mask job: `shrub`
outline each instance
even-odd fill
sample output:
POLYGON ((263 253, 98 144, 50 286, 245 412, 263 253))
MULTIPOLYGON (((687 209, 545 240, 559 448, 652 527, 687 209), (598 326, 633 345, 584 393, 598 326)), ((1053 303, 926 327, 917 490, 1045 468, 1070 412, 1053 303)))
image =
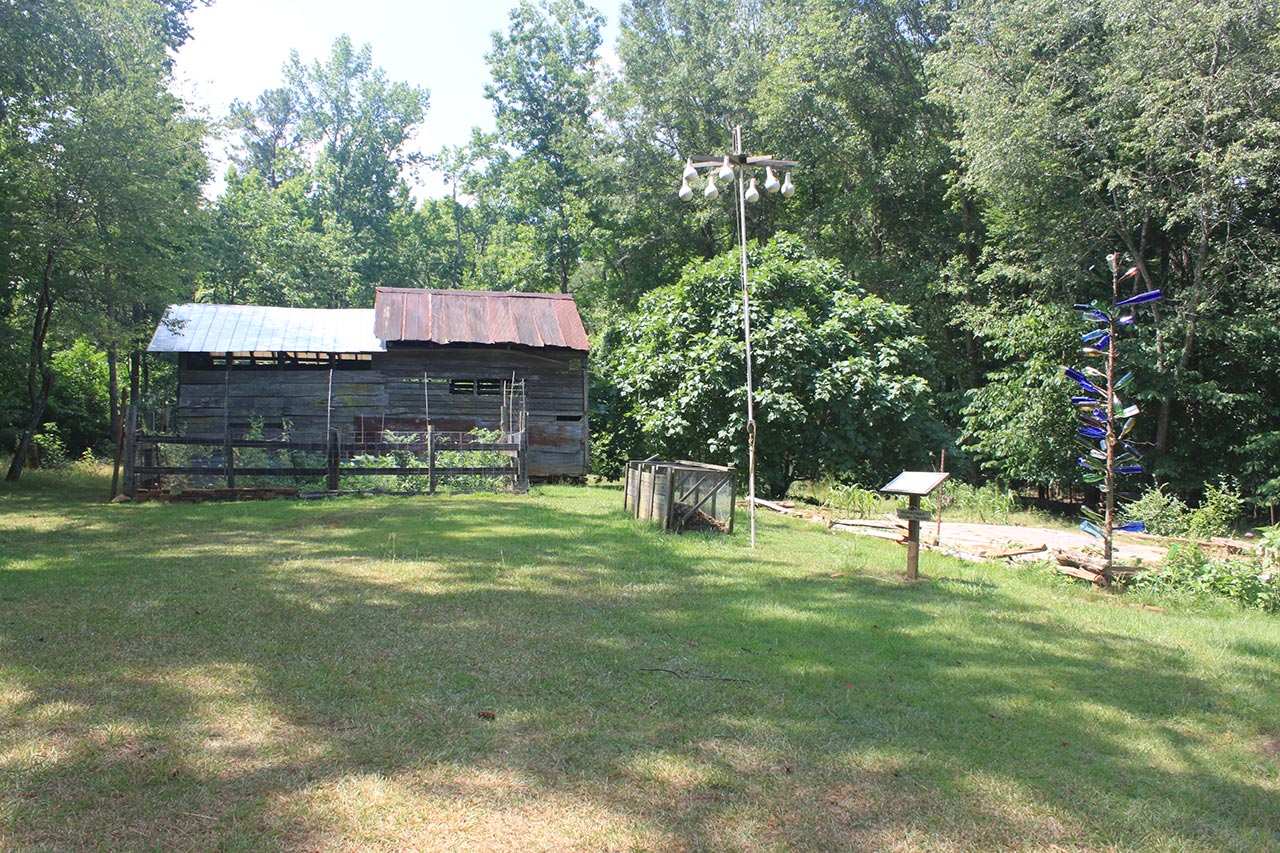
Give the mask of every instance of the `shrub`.
POLYGON ((1241 517, 1244 503, 1237 484, 1232 477, 1222 476, 1217 484, 1205 484, 1205 499, 1199 508, 1192 510, 1176 496, 1166 493, 1162 485, 1145 493, 1141 498, 1120 508, 1123 521, 1142 521, 1146 526, 1146 532, 1164 536, 1187 536, 1204 539, 1220 535, 1230 535, 1241 517))
MULTIPOLYGON (((501 451, 482 451, 459 449, 461 450, 437 450, 437 467, 504 467, 512 461, 501 451)), ((502 489, 507 481, 504 476, 476 474, 478 475, 457 475, 441 478, 442 484, 455 491, 496 491, 502 489)), ((475 428, 469 434, 473 443, 498 443, 501 439, 501 431, 475 428)))
POLYGON ((1269 527, 1262 528, 1258 531, 1260 535, 1259 552, 1260 558, 1265 568, 1273 572, 1280 572, 1280 524, 1269 527))
POLYGON ((1187 517, 1187 535, 1197 538, 1208 538, 1219 535, 1230 535, 1234 530, 1243 510, 1243 500, 1240 494, 1238 484, 1230 477, 1220 475, 1218 485, 1206 484, 1206 495, 1203 504, 1187 517))
POLYGON ((1164 486, 1160 485, 1144 494, 1138 499, 1122 507, 1121 515, 1124 522, 1142 521, 1145 525, 1146 532, 1156 535, 1169 536, 1181 535, 1187 528, 1188 507, 1179 498, 1164 491, 1164 486))
POLYGON ((42 425, 42 430, 32 437, 32 444, 36 451, 38 463, 37 467, 50 468, 59 467, 67 463, 67 450, 57 424, 50 422, 42 425))
POLYGON ((1280 612, 1280 573, 1265 571, 1261 558, 1210 559, 1197 545, 1175 546, 1171 547, 1162 569, 1139 576, 1134 582, 1134 588, 1161 591, 1169 590, 1187 592, 1197 596, 1206 595, 1229 599, 1244 607, 1271 612, 1280 612))
MULTIPOLYGON (((420 433, 396 433, 388 430, 382 434, 388 448, 388 453, 379 456, 365 455, 355 457, 343 467, 389 467, 421 469, 423 474, 392 475, 363 478, 368 486, 404 493, 424 493, 430 490, 429 464, 418 456, 413 445, 425 441, 425 436, 420 433)), ((465 444, 457 449, 449 449, 450 437, 438 434, 435 439, 437 468, 464 467, 504 467, 511 461, 503 452, 468 450, 465 444)), ((437 486, 455 491, 498 491, 506 485, 507 478, 502 476, 477 474, 440 476, 437 480, 437 486)), ((468 433, 473 443, 497 443, 501 437, 500 431, 475 428, 468 433)))

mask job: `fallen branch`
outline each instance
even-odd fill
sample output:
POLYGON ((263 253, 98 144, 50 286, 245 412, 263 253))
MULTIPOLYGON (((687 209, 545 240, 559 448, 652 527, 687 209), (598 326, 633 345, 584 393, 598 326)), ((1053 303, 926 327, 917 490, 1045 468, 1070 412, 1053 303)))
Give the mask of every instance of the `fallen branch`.
POLYGON ((752 679, 719 676, 692 672, 687 670, 676 670, 661 668, 640 668, 640 671, 653 672, 660 672, 670 674, 680 678, 688 678, 723 682, 754 683, 752 679))
POLYGON ((968 551, 950 544, 933 544, 929 542, 923 541, 919 544, 922 550, 935 551, 945 554, 954 558, 969 562, 978 563, 986 562, 987 558, 974 552, 968 551))
POLYGON ((677 637, 668 631, 664 632, 667 637, 673 640, 692 647, 698 647, 699 645, 697 642, 677 637))

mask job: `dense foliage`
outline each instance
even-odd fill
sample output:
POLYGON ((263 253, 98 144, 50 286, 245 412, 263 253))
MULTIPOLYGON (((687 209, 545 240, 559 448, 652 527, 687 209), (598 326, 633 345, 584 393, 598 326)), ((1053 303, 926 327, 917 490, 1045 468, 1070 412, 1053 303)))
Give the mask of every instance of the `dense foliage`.
MULTIPOLYGON (((751 314, 757 414, 757 468, 765 494, 781 495, 792 481, 827 474, 870 482, 895 472, 905 462, 924 464, 939 437, 933 429, 924 345, 906 310, 862 291, 835 263, 810 256, 793 238, 781 237, 751 254, 751 314)), ((740 286, 739 256, 733 251, 691 268, 678 282, 646 294, 631 322, 610 341, 606 366, 651 448, 672 458, 701 458, 747 466, 742 303, 732 298, 740 286)))
POLYGON ((201 204, 200 128, 164 90, 171 50, 191 35, 185 19, 195 0, 21 0, 0 5, 0 213, 5 245, 0 295, 0 436, 8 451, 52 417, 69 437, 84 432, 66 414, 44 415, 57 378, 53 355, 81 340, 108 356, 108 408, 145 392, 147 374, 130 355, 167 299, 366 306, 376 284, 573 292, 595 342, 593 448, 602 474, 627 457, 656 449, 737 457, 742 450, 741 349, 731 258, 737 224, 731 199, 682 205, 674 193, 685 156, 725 152, 733 123, 744 125, 748 151, 799 159, 796 197, 748 208, 747 232, 764 268, 757 277, 761 444, 776 491, 792 476, 872 477, 951 444, 950 464, 1001 482, 1078 487, 1061 368, 1074 358, 1069 304, 1109 295, 1109 282, 1088 267, 1113 251, 1138 268, 1135 290, 1163 290, 1166 300, 1129 344, 1145 416, 1132 437, 1157 480, 1195 505, 1205 483, 1230 472, 1248 501, 1280 499, 1280 331, 1270 311, 1280 294, 1280 12, 1270 0, 1090 0, 1075 4, 978 0, 627 1, 616 46, 602 45, 603 19, 585 0, 522 0, 487 55, 495 129, 426 159, 410 152, 415 128, 429 117, 428 81, 393 82, 377 65, 374 50, 337 33, 328 57, 287 59, 279 85, 236 104, 226 119, 236 143, 235 166, 219 199, 201 204), (410 183, 428 167, 445 179, 448 197, 413 202, 410 183), (872 395, 847 397, 832 370, 854 364, 846 385, 872 395), (774 273, 804 282, 796 295, 777 291, 774 273), (905 387, 887 404, 868 390, 905 387), (617 68, 600 60, 614 46, 617 68))
POLYGON ((0 259, 4 317, 19 328, 27 346, 18 358, 26 392, 18 422, 6 425, 19 436, 6 478, 19 478, 33 440, 43 424, 55 381, 54 351, 81 336, 91 337, 111 355, 147 331, 155 309, 189 290, 194 258, 189 249, 199 227, 200 185, 208 171, 200 145, 203 128, 186 114, 182 103, 167 91, 168 50, 181 35, 180 12, 192 4, 135 0, 74 0, 52 3, 31 1, 0 4, 0 154, 0 229, 5 247, 0 259))

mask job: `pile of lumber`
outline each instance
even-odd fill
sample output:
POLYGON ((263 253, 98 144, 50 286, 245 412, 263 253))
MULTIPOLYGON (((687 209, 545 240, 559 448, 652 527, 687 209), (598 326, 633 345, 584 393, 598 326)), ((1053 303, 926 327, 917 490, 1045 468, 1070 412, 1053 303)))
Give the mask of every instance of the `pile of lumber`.
POLYGON ((153 501, 177 503, 198 503, 210 501, 234 501, 271 500, 279 498, 297 498, 298 488, 274 487, 246 487, 242 488, 188 489, 177 492, 168 492, 161 490, 139 490, 136 496, 137 501, 153 501))
POLYGON ((1115 565, 1107 566, 1102 557, 1071 550, 1054 550, 1054 557, 1060 573, 1088 581, 1100 588, 1109 586, 1114 582, 1128 580, 1145 570, 1139 567, 1115 565))

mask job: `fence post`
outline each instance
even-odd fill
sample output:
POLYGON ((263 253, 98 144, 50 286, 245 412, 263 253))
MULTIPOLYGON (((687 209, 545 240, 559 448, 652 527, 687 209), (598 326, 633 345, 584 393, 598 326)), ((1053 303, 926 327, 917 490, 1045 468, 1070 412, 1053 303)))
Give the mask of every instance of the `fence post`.
POLYGON ((732 535, 734 531, 734 524, 736 513, 736 496, 737 474, 736 469, 731 467, 731 473, 729 477, 730 492, 729 497, 729 534, 732 535))
POLYGON ((522 415, 519 447, 517 453, 518 485, 520 492, 528 492, 529 488, 528 461, 529 445, 527 424, 522 415))
POLYGON ((224 451, 227 488, 236 488, 235 470, 234 449, 229 430, 224 433, 224 451))
POLYGON ((435 464, 436 458, 434 428, 429 422, 427 428, 427 455, 429 486, 429 494, 433 494, 436 492, 437 484, 435 469, 435 464))
POLYGON ((327 485, 327 490, 337 492, 340 487, 339 472, 341 436, 339 430, 330 430, 328 445, 326 449, 327 485))

